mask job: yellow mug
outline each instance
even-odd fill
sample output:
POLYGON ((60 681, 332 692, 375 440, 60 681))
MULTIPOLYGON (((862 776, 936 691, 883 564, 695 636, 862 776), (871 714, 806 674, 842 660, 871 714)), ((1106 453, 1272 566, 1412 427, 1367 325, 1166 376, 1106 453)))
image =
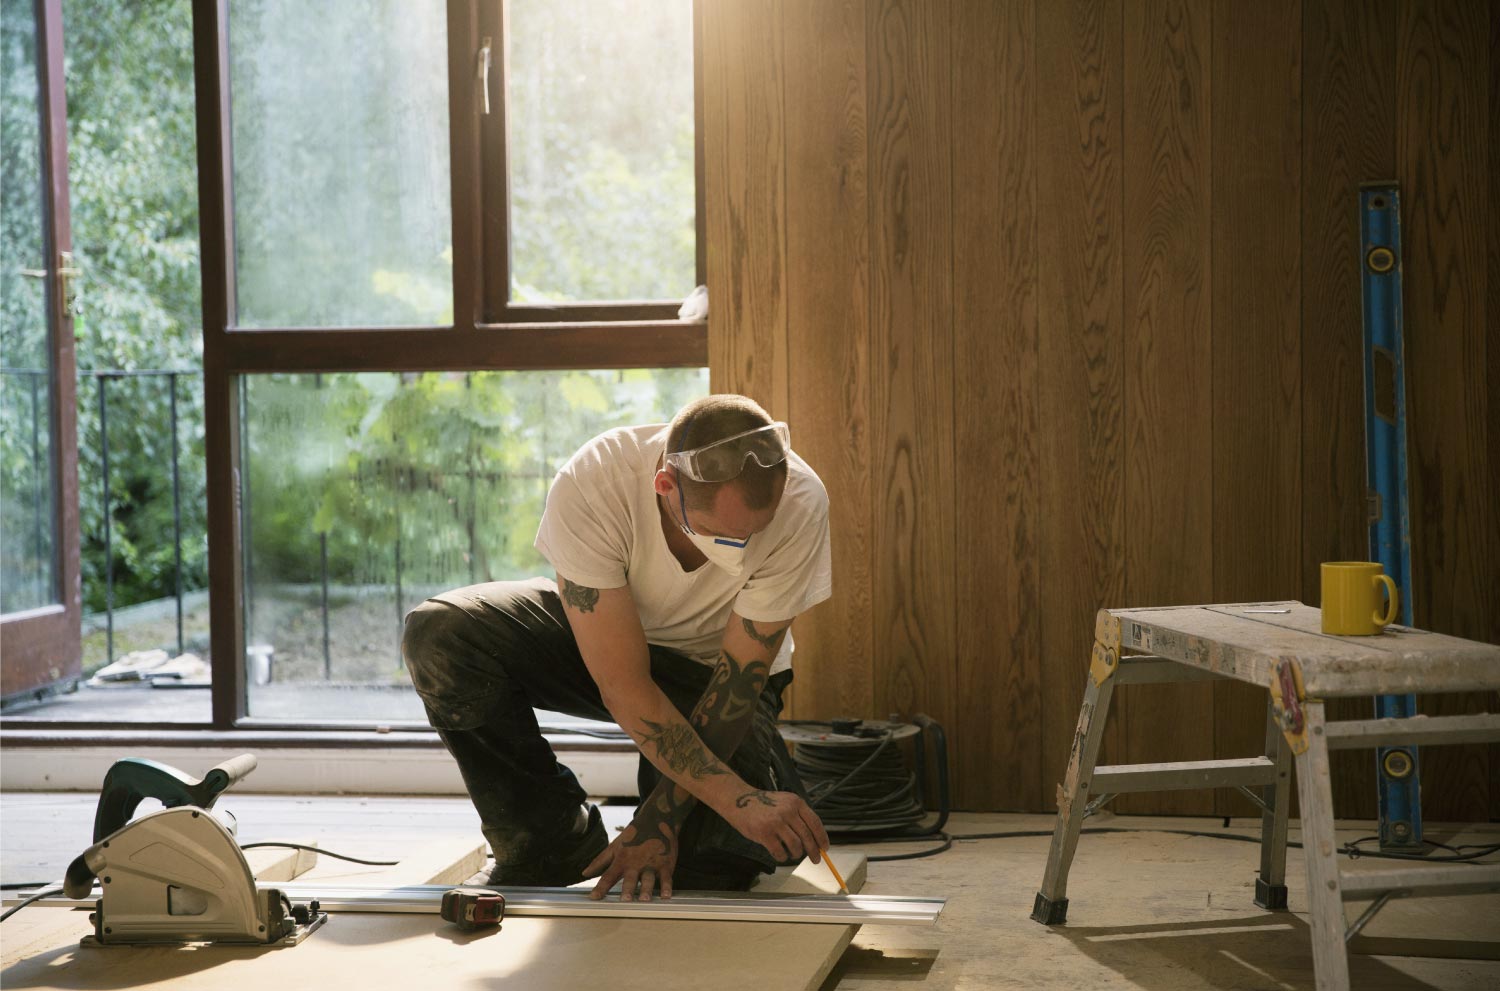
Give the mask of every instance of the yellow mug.
POLYGON ((1399 608, 1399 594, 1395 582, 1383 572, 1383 566, 1377 562, 1333 562, 1321 564, 1321 624, 1323 633, 1339 635, 1368 636, 1380 634, 1385 626, 1395 621, 1399 608), (1386 600, 1384 614, 1381 609, 1383 596, 1386 600), (1381 585, 1386 592, 1382 597, 1381 585))

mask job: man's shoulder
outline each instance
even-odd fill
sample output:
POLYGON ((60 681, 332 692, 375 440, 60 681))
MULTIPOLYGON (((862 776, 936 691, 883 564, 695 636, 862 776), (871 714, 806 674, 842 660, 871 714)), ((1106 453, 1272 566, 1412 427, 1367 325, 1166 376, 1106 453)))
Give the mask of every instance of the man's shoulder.
POLYGON ((617 474, 635 472, 648 461, 654 462, 659 447, 664 446, 667 424, 648 424, 613 428, 592 438, 579 448, 563 467, 560 472, 578 477, 592 476, 600 473, 617 474))
POLYGON ((789 452, 788 461, 788 478, 784 498, 791 498, 795 503, 809 512, 827 514, 828 498, 825 486, 814 470, 796 452, 789 452))

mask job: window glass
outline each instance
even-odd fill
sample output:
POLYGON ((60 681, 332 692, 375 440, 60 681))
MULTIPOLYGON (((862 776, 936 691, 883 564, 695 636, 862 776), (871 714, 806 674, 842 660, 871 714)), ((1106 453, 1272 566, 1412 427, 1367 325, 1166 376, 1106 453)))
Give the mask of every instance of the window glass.
POLYGON ((695 171, 692 0, 512 0, 508 5, 507 45, 511 271, 511 299, 518 303, 615 300, 675 300, 689 294, 696 281, 695 171))
POLYGON ((0 228, 0 613, 20 612, 59 601, 57 586, 55 493, 52 469, 52 421, 51 356, 44 272, 47 262, 42 223, 43 212, 36 23, 29 4, 4 0, 0 29, 0 212, 5 219, 0 228))
POLYGON ((452 320, 451 221, 445 4, 393 0, 348 0, 316 5, 316 14, 302 0, 236 0, 228 4, 237 324, 241 326, 364 326, 446 324, 452 320))
POLYGON ((531 545, 554 472, 588 439, 613 426, 667 421, 682 404, 708 393, 707 369, 631 369, 627 370, 257 375, 243 378, 242 438, 245 599, 249 715, 259 718, 326 721, 425 720, 399 655, 403 615, 431 594, 474 583, 552 574, 531 545))

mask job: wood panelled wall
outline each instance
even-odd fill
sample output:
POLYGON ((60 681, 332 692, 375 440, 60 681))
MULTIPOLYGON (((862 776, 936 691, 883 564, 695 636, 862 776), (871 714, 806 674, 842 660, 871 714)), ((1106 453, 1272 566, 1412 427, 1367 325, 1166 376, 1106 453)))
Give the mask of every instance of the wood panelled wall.
MULTIPOLYGON (((836 596, 798 623, 798 675, 792 707, 799 716, 930 714, 948 726, 962 808, 1049 810, 1068 754, 1097 607, 1294 598, 1317 604, 1319 561, 1366 558, 1357 184, 1392 177, 1402 184, 1416 621, 1431 629, 1500 643, 1500 5, 1474 0, 702 0, 711 376, 716 390, 750 393, 791 424, 795 444, 831 492, 836 596)), ((1259 753, 1265 693, 1246 685, 1199 685, 1119 691, 1104 760, 1128 762, 1259 753)), ((1429 819, 1500 819, 1500 748, 1424 750, 1424 802, 1429 819)), ((1342 815, 1373 817, 1373 757, 1340 753, 1334 779, 1342 815)), ((1122 810, 1227 814, 1251 811, 1237 794, 1182 793, 1122 799, 1122 810)), ((1458 712, 1487 700, 1437 697, 1423 702, 1430 712, 1458 712)), ((1339 704, 1344 717, 1369 711, 1357 700, 1339 704)))

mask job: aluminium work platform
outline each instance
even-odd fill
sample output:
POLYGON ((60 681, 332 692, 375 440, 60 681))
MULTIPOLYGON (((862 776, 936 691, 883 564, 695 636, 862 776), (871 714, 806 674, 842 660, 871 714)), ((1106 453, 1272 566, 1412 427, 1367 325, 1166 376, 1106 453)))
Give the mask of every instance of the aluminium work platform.
POLYGON ((1238 787, 1262 808, 1263 831, 1255 904, 1274 911, 1286 909, 1285 860, 1291 762, 1296 760, 1316 983, 1318 991, 1349 991, 1347 942, 1390 898, 1500 891, 1500 865, 1419 865, 1345 874, 1339 870, 1330 781, 1329 750, 1500 741, 1500 713, 1326 722, 1323 703, 1330 697, 1500 690, 1500 647, 1393 625, 1373 638, 1323 635, 1319 610, 1296 602, 1275 602, 1099 611, 1090 669, 1065 778, 1059 788, 1058 816, 1045 873, 1031 917, 1048 926, 1066 922, 1066 883, 1083 819, 1118 793, 1199 788, 1238 787), (1228 678, 1268 689, 1266 753, 1252 758, 1095 767, 1114 686, 1228 678), (1372 901, 1353 926, 1345 924, 1344 900, 1372 901))

